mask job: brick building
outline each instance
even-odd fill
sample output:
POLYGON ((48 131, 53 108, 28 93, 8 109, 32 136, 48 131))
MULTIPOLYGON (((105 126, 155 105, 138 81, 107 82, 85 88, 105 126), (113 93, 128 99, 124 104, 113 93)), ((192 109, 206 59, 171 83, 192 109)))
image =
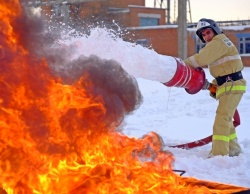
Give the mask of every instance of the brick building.
MULTIPOLYGON (((134 34, 133 37, 134 41, 138 41, 145 46, 150 46, 158 53, 171 56, 178 57, 178 25, 161 25, 163 26, 147 27, 134 27, 128 29, 134 34)), ((245 66, 250 66, 250 24, 245 26, 227 26, 221 27, 223 31, 232 42, 234 43, 241 55, 242 60, 245 66)), ((197 28, 188 28, 187 39, 187 43, 188 57, 198 52, 200 48, 205 45, 197 38, 195 33, 197 28)))
MULTIPOLYGON (((151 8, 145 7, 145 0, 124 0, 120 1, 114 0, 35 0, 22 0, 23 4, 27 4, 37 6, 41 6, 42 10, 42 15, 46 18, 51 18, 56 21, 67 23, 75 28, 85 29, 91 26, 103 24, 110 29, 118 25, 120 29, 127 30, 130 32, 123 36, 124 40, 138 43, 144 45, 142 46, 153 48, 157 53, 178 57, 178 25, 174 24, 166 25, 167 10, 160 8, 151 8), (35 1, 37 5, 33 5, 35 1)), ((224 32, 238 48, 245 66, 250 66, 250 20, 244 20, 242 21, 218 22, 224 32)), ((187 32, 187 52, 188 56, 192 55, 197 52, 204 45, 196 38, 194 24, 188 24, 187 32)))

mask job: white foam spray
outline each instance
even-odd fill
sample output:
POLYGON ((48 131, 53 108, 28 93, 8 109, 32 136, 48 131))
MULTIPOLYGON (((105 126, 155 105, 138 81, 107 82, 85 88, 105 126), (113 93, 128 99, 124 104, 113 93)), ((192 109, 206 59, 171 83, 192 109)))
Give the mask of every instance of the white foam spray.
POLYGON ((91 30, 89 35, 80 36, 76 37, 64 36, 63 40, 60 41, 58 46, 62 47, 69 52, 68 57, 68 61, 78 58, 81 54, 87 57, 91 55, 96 55, 101 58, 109 60, 111 59, 115 60, 121 64, 121 65, 128 73, 136 78, 142 78, 150 80, 157 81, 164 83, 168 82, 173 76, 176 70, 176 61, 174 57, 161 55, 151 49, 149 49, 133 43, 127 42, 116 36, 106 29, 100 28, 95 28, 91 30))

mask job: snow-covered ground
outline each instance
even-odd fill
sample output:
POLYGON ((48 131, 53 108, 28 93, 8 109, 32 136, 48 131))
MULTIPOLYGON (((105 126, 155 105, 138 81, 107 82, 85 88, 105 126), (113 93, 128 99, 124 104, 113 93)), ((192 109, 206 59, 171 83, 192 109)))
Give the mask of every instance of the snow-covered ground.
MULTIPOLYGON (((139 86, 144 98, 144 102, 134 114, 127 117, 124 133, 130 136, 140 137, 150 131, 154 131, 161 135, 166 145, 166 149, 170 151, 174 154, 175 160, 174 169, 187 171, 183 176, 189 176, 205 180, 243 186, 250 188, 250 137, 249 124, 250 112, 249 108, 250 102, 250 87, 248 83, 248 91, 244 96, 238 108, 241 120, 241 125, 236 128, 239 142, 244 152, 237 157, 219 156, 212 158, 207 158, 209 152, 211 148, 211 143, 204 146, 186 150, 178 148, 169 148, 168 145, 177 145, 201 139, 206 137, 212 134, 212 129, 215 112, 217 105, 217 101, 211 98, 207 91, 201 91, 197 94, 191 95, 185 92, 184 88, 168 88, 158 82, 142 79, 138 79, 139 86)), ((244 68, 244 77, 250 81, 250 68, 244 68)), ((207 70, 205 70, 208 76, 207 70)))
MULTIPOLYGON (((204 146, 188 150, 167 147, 170 145, 175 145, 197 140, 208 136, 212 134, 212 129, 216 108, 218 102, 210 97, 207 91, 202 91, 193 95, 188 94, 183 88, 167 87, 158 81, 164 79, 166 81, 171 79, 176 69, 171 56, 162 56, 151 50, 124 41, 111 35, 107 31, 100 29, 94 29, 89 36, 74 38, 66 38, 59 44, 70 46, 70 52, 66 54, 72 59, 82 54, 86 56, 93 54, 105 59, 113 59, 118 61, 123 67, 127 71, 137 79, 142 94, 144 99, 140 107, 130 115, 126 117, 123 124, 124 128, 123 132, 127 135, 133 137, 141 137, 151 131, 157 132, 163 139, 167 150, 171 151, 175 158, 174 169, 187 171, 183 176, 192 177, 203 180, 221 182, 227 184, 231 184, 250 188, 250 136, 249 125, 250 111, 249 107, 250 103, 250 86, 248 82, 247 92, 244 96, 238 108, 241 120, 241 125, 237 127, 237 134, 243 153, 236 157, 220 156, 207 159, 208 154, 211 148, 211 143, 204 146)), ((245 68, 243 74, 246 80, 250 80, 250 68, 245 68)), ((210 81, 213 79, 205 68, 206 78, 210 81)))

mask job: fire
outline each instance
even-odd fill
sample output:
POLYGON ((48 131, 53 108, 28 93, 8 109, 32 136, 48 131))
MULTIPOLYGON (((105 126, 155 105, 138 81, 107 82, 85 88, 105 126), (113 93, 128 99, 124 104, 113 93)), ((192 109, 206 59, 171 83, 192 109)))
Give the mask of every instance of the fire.
MULTIPOLYGON (((124 116, 135 109, 140 102, 141 97, 135 86, 132 92, 133 85, 128 85, 133 98, 138 98, 133 105, 122 96, 125 94, 116 94, 111 88, 103 95, 102 88, 98 88, 95 81, 91 77, 91 73, 87 71, 76 81, 72 84, 64 84, 62 79, 57 77, 51 72, 46 58, 33 52, 29 40, 32 36, 24 37, 27 21, 23 23, 20 18, 24 17, 20 4, 17 0, 13 0, 0 3, 0 16, 1 20, 0 31, 0 118, 0 185, 0 193, 39 193, 70 193, 74 194, 81 193, 193 193, 214 193, 205 186, 189 184, 192 180, 186 181, 172 171, 172 165, 175 159, 170 152, 163 150, 163 142, 158 134, 151 132, 141 138, 129 138, 115 129, 124 116)), ((126 73, 125 79, 131 79, 126 73)), ((124 71, 116 66, 119 71, 124 71)))

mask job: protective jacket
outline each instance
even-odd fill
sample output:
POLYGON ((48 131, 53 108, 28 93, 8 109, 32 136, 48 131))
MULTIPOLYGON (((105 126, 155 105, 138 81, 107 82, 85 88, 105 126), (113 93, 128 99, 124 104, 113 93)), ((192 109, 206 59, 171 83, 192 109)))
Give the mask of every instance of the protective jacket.
POLYGON ((217 85, 216 93, 216 97, 219 103, 216 111, 216 115, 213 128, 212 149, 209 156, 221 155, 225 155, 234 156, 238 155, 241 151, 240 145, 238 143, 235 128, 232 121, 233 116, 236 109, 241 99, 243 94, 246 90, 246 82, 242 75, 241 70, 243 69, 243 65, 239 54, 236 47, 234 45, 224 34, 219 34, 214 36, 212 40, 206 44, 206 46, 200 50, 200 52, 190 57, 184 61, 186 64, 195 68, 198 67, 208 66, 210 73, 214 77, 213 84, 217 85))
MULTIPOLYGON (((240 72, 244 67, 237 49, 233 43, 223 34, 219 34, 214 37, 209 43, 207 43, 205 47, 200 50, 200 52, 184 60, 185 63, 190 66, 195 68, 200 67, 208 66, 210 72, 213 77, 217 78, 237 72, 240 72)), ((217 89, 216 96, 217 100, 221 96, 229 92, 232 93, 246 93, 246 80, 242 78, 236 81, 228 80, 221 85, 218 85, 217 81, 213 79, 213 83, 217 85, 217 89)))

